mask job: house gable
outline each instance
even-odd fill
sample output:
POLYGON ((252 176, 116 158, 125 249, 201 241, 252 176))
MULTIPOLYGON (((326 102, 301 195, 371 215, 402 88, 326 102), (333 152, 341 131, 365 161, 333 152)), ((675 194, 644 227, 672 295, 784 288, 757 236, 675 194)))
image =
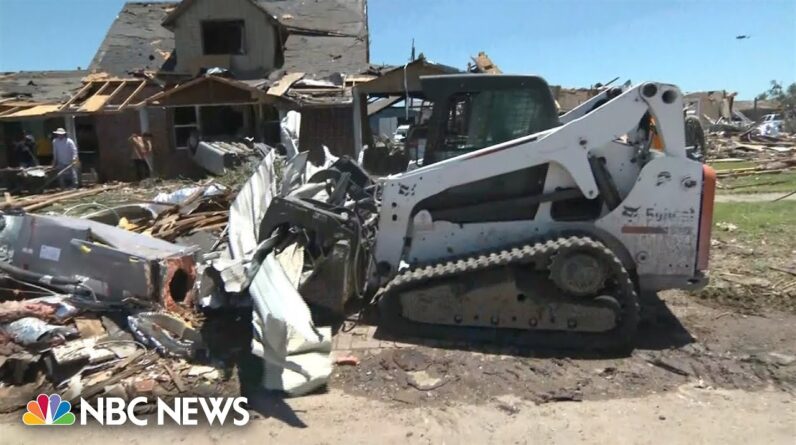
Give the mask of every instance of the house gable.
POLYGON ((278 23, 269 15, 250 0, 226 0, 222 2, 211 0, 185 0, 163 20, 163 25, 173 31, 177 51, 179 55, 174 72, 196 76, 201 68, 220 67, 230 69, 239 79, 251 79, 263 77, 281 65, 278 55, 281 42, 278 23))
POLYGON ((124 78, 131 72, 146 71, 169 71, 174 61, 174 40, 172 32, 160 25, 166 16, 177 7, 176 3, 152 3, 130 2, 125 4, 108 31, 89 66, 89 70, 95 72, 104 72, 124 78))

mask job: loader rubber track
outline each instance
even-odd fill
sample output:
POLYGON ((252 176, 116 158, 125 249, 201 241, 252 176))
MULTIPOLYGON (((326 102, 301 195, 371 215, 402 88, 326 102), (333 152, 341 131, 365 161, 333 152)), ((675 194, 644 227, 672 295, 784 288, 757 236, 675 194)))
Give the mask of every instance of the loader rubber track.
POLYGON ((414 268, 401 273, 379 290, 377 294, 379 309, 379 322, 387 331, 398 336, 429 338, 453 341, 459 340, 482 343, 486 342, 547 349, 569 349, 626 352, 632 349, 639 317, 639 308, 635 285, 629 274, 617 257, 601 243, 588 237, 565 237, 503 250, 484 253, 452 261, 414 268), (438 280, 503 266, 527 264, 534 264, 538 270, 548 268, 554 256, 572 250, 586 250, 597 256, 608 268, 609 279, 618 291, 611 295, 618 300, 620 308, 616 327, 608 331, 598 333, 502 328, 455 326, 417 322, 402 316, 400 296, 402 291, 422 287, 438 280))

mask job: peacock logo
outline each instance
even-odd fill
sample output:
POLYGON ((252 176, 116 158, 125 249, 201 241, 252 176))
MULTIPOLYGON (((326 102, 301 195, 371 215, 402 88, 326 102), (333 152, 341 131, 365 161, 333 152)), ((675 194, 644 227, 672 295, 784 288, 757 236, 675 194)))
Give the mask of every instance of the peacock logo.
POLYGON ((56 394, 48 396, 44 393, 37 396, 36 400, 28 402, 27 407, 27 411, 22 418, 24 424, 32 426, 59 425, 73 425, 75 422, 75 416, 71 411, 71 404, 67 401, 62 400, 60 396, 56 394))

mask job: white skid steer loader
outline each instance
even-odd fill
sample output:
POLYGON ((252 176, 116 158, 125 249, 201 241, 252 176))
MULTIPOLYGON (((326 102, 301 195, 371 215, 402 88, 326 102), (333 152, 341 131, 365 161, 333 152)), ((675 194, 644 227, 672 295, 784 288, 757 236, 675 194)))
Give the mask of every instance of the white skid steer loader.
POLYGON ((417 336, 471 339, 557 347, 624 348, 632 345, 639 317, 639 293, 675 288, 694 289, 706 285, 716 173, 709 167, 687 157, 681 92, 673 85, 652 82, 607 91, 560 117, 546 81, 536 76, 465 75, 425 76, 420 81, 434 104, 423 168, 374 181, 354 163, 344 159, 309 182, 326 183, 329 198, 322 201, 292 195, 274 199, 261 225, 260 239, 274 239, 267 248, 276 248, 301 239, 316 268, 300 289, 307 302, 339 313, 351 296, 363 296, 379 305, 379 323, 389 331, 417 336))

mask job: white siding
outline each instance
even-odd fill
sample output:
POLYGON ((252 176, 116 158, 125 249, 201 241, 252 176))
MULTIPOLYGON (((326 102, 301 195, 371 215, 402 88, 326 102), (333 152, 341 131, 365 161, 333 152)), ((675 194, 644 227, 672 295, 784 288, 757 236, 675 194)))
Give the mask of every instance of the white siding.
POLYGON ((276 68, 275 62, 277 43, 277 32, 273 23, 268 18, 265 12, 247 0, 197 0, 176 19, 174 30, 176 48, 178 61, 176 71, 191 74, 191 68, 197 65, 197 60, 203 56, 201 24, 203 20, 243 20, 245 24, 245 55, 232 55, 230 68, 238 78, 259 78, 276 68))

